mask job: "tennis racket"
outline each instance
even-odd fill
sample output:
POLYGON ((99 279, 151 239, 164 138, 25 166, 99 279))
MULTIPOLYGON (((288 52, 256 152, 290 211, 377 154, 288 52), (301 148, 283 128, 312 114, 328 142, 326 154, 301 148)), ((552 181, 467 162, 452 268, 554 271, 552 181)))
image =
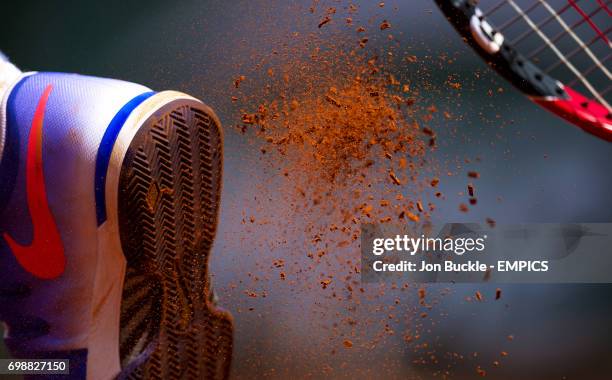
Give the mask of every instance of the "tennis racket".
POLYGON ((441 10, 459 33, 495 71, 505 78, 536 103, 590 133, 608 141, 612 141, 612 104, 611 67, 610 60, 612 45, 609 36, 612 25, 612 0, 435 0, 441 10))

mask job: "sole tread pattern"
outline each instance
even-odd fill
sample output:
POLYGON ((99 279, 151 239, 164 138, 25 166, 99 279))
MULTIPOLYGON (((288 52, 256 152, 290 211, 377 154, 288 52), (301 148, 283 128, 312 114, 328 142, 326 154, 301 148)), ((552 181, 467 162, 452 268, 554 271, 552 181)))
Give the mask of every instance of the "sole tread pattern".
POLYGON ((122 245, 128 263, 123 294, 121 322, 121 354, 123 367, 133 361, 143 360, 125 378, 132 379, 223 379, 228 377, 232 347, 233 324, 229 314, 216 308, 210 301, 211 288, 208 273, 208 259, 215 235, 221 188, 222 152, 222 139, 219 125, 209 109, 195 101, 179 100, 162 107, 137 132, 124 159, 119 181, 119 223, 122 245), (138 356, 148 354, 144 360, 138 356))

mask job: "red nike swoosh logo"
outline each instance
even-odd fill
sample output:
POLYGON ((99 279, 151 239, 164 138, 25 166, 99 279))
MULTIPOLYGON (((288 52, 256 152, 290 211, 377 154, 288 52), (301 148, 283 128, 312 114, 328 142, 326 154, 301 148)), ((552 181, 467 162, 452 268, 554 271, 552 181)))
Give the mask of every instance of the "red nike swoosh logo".
POLYGON ((52 86, 48 85, 41 96, 35 112, 29 136, 26 161, 26 182, 27 202, 32 224, 32 242, 28 245, 22 245, 16 242, 7 232, 3 236, 21 266, 32 275, 42 279, 53 279, 59 277, 65 270, 65 261, 64 249, 57 226, 49 207, 44 179, 42 153, 42 133, 44 117, 47 101, 52 90, 52 86))

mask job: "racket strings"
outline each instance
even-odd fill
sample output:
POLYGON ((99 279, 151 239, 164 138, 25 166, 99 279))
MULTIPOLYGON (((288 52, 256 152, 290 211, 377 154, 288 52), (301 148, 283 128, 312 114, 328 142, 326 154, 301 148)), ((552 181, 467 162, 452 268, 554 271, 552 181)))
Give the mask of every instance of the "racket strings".
MULTIPOLYGON (((508 0, 500 0, 493 6, 485 11, 483 11, 483 17, 486 17, 485 18, 490 16, 499 10, 505 5, 509 5, 508 0)), ((529 13, 529 11, 539 4, 538 0, 537 2, 536 0, 526 11, 526 13, 529 13)), ((520 15, 517 17, 513 18, 514 22, 520 20, 520 15)), ((565 8, 569 8, 570 7, 569 3, 565 8)), ((575 0, 577 2, 581 0, 575 0)), ((502 29, 501 26, 500 29, 502 29)))
MULTIPOLYGON (((557 33, 551 40, 553 42, 558 42, 562 38, 566 36, 570 30, 575 29, 581 25, 586 22, 586 19, 582 18, 572 24, 569 28, 564 28, 561 32, 557 33)), ((542 45, 526 55, 530 58, 537 55, 548 47, 546 45, 542 45)), ((597 8, 589 14, 590 17, 594 16, 602 10, 601 8, 597 8)), ((566 10, 571 8, 570 3, 563 8, 566 10)), ((510 42, 515 45, 519 42, 518 39, 510 42)), ((551 21, 556 19, 555 15, 551 15, 550 18, 551 21)), ((596 37, 593 41, 593 43, 596 42, 599 37, 596 37)), ((531 33, 535 32, 535 30, 530 30, 527 32, 531 33)), ((538 25, 539 29, 544 25, 538 25)), ((556 14, 558 15, 563 14, 558 12, 556 14)))
MULTIPOLYGON (((517 37, 511 42, 512 45, 516 45, 522 41, 526 38, 532 35, 536 31, 533 29, 528 29, 517 37)), ((547 25, 553 20, 555 19, 555 15, 551 15, 543 21, 537 24, 538 28, 542 28, 547 25)), ((570 4, 566 4, 563 8, 556 12, 557 16, 561 15, 570 8, 570 4)), ((552 40, 554 41, 562 36, 565 32, 563 31, 557 36, 552 40)), ((584 20, 578 22, 584 22, 584 20)))
MULTIPOLYGON (((588 75, 597 69, 599 67, 596 65, 592 65, 592 66, 586 69, 583 73, 583 75, 587 76, 588 75)), ((574 79, 568 83, 566 83, 570 86, 573 86, 578 83, 578 79, 574 79)), ((612 55, 612 54, 608 54, 601 62, 604 63, 608 61, 612 55)), ((607 91, 603 91, 602 90, 601 95, 605 96, 607 93, 607 91)))
POLYGON ((498 1, 495 5, 483 12, 483 16, 486 17, 490 16, 497 11, 507 4, 507 0, 500 0, 502 1, 498 1))
POLYGON ((597 26, 587 14, 583 11, 581 7, 579 7, 575 0, 568 0, 573 8, 583 17, 592 28, 603 40, 609 44, 610 44, 610 42, 600 29, 597 26))
MULTIPOLYGON (((602 63, 606 61, 605 59, 600 62, 595 59, 595 64, 584 71, 583 74, 589 73, 598 68, 602 69, 602 70, 610 80, 610 73, 606 67, 602 63)), ((566 56, 568 59, 573 57, 579 53, 583 52, 584 50, 582 46, 579 46, 573 50, 568 54, 566 56)), ((546 68, 545 72, 550 72, 554 70, 563 63, 559 61, 546 68)), ((595 37, 585 44, 586 49, 596 43, 599 39, 599 37, 595 37)), ((612 27, 607 29, 603 33, 607 35, 612 31, 612 27)))
POLYGON ((608 15, 608 16, 612 16, 612 12, 608 7, 603 1, 604 0, 597 0, 597 1, 601 8, 605 9, 608 15))
MULTIPOLYGON (((517 22, 522 19, 522 18, 521 14, 518 14, 512 18, 505 23, 498 27, 498 31, 503 31, 513 25, 517 22)), ((528 7, 524 10, 524 13, 527 14, 535 9, 541 3, 537 0, 534 2, 528 7)))
MULTIPOLYGON (((534 44, 536 39, 540 41, 535 49, 531 49, 525 56, 534 61, 545 62, 552 51, 553 62, 544 66, 547 74, 562 67, 571 74, 569 85, 577 84, 582 86, 598 101, 609 109, 612 109, 605 97, 610 91, 609 87, 600 92, 596 87, 602 87, 607 79, 606 86, 612 78, 609 68, 605 66, 609 61, 609 53, 597 51, 603 46, 595 43, 602 40, 608 52, 612 45, 608 36, 611 27, 602 28, 597 25, 596 17, 610 17, 611 13, 609 6, 612 0, 595 0, 579 6, 579 0, 564 0, 560 5, 558 0, 553 7, 551 0, 539 0, 519 5, 520 0, 502 0, 497 2, 484 13, 484 15, 493 15, 502 21, 497 31, 503 31, 507 41, 514 46, 520 43, 534 44), (507 29, 514 26, 516 30, 524 23, 528 28, 523 27, 514 39, 509 38, 510 33, 507 29), (570 39, 575 47, 567 53, 561 50, 567 50, 570 39), (545 16, 536 22, 537 16, 533 13, 545 16), (592 36, 587 38, 589 27, 592 36), (588 64, 586 69, 578 68, 588 64), (600 81, 594 77, 606 78, 600 81), (588 27, 582 27, 586 23, 588 27)), ((602 22, 609 26, 609 18, 602 22)))
MULTIPOLYGON (((566 32, 577 43, 580 50, 584 51, 587 56, 592 60, 596 67, 602 70, 609 80, 612 79, 612 76, 608 70, 584 42, 566 23, 565 21, 558 16, 556 16, 556 19, 566 32)), ((555 14, 554 10, 545 0, 541 0, 543 5, 551 14, 555 14)), ((572 57, 566 56, 567 60, 572 57)), ((605 35, 600 31, 601 34, 605 37, 605 35)), ((552 69, 546 69, 548 72, 552 69)))

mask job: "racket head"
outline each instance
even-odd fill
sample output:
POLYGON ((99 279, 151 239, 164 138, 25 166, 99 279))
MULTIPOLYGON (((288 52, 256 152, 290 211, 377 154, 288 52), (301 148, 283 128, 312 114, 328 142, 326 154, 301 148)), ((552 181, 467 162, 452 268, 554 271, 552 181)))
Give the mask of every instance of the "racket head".
POLYGON ((606 65, 612 45, 607 37, 610 24, 609 0, 589 0, 597 7, 587 13, 577 4, 577 0, 562 0, 551 6, 546 0, 532 0, 526 4, 520 0, 488 0, 489 10, 480 9, 488 1, 460 0, 435 0, 440 9, 462 37, 491 67, 537 104, 590 133, 612 143, 612 112, 609 102, 599 89, 610 84, 609 69, 606 65), (547 67, 526 48, 526 42, 536 43, 540 39, 541 45, 535 51, 551 51, 558 61, 547 67), (569 80, 571 76, 556 75, 555 69, 566 65, 566 61, 576 70, 570 72, 579 80, 579 85, 584 85, 581 76, 589 87, 575 89, 569 80), (594 65, 587 74, 585 68, 578 68, 567 56, 585 52, 594 65), (583 42, 582 37, 572 30, 573 25, 588 26, 594 35, 588 42, 583 42), (503 28, 517 22, 522 22, 526 29, 511 37, 505 34, 503 28), (543 31, 540 27, 554 24, 561 26, 560 31, 553 33, 549 30, 543 31), (535 13, 539 7, 546 16, 536 20, 530 13, 535 13), (498 11, 503 20, 492 20, 488 15, 498 11), (598 13, 598 22, 608 24, 603 30, 591 17, 598 13), (603 77, 589 78, 593 71, 603 72, 603 77), (572 23, 563 14, 581 18, 572 23), (573 41, 577 47, 568 50, 573 41), (595 52, 593 46, 596 42, 599 50, 595 52), (495 22, 501 22, 501 28, 496 27, 495 22), (509 6, 505 15, 500 12, 509 6))

